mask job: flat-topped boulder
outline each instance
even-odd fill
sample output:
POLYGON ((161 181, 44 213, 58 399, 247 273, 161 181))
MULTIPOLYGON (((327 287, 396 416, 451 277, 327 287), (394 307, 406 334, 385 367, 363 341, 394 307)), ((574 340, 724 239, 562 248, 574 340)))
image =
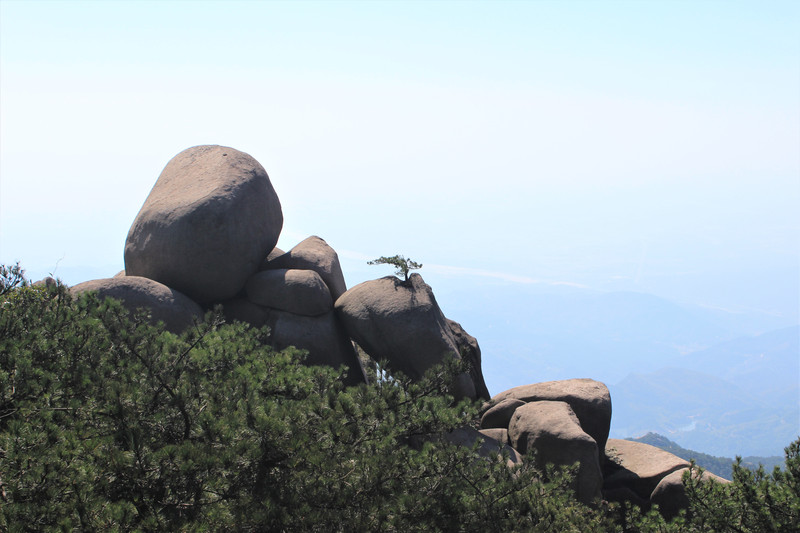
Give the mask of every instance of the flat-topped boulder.
POLYGON ((196 320, 202 319, 203 311, 200 306, 185 295, 160 283, 146 278, 134 276, 125 276, 92 280, 78 284, 70 288, 71 295, 76 296, 88 292, 96 292, 99 298, 104 299, 108 297, 120 300, 125 307, 133 312, 143 307, 150 315, 152 324, 163 322, 167 330, 174 333, 180 333, 194 324, 196 320))
POLYGON ((282 228, 283 218, 280 202, 263 167, 249 155, 229 147, 206 145, 189 148, 178 154, 167 164, 149 194, 128 233, 124 254, 126 275, 149 278, 180 291, 202 305, 235 297, 250 276, 258 270, 263 260, 275 246, 282 228))

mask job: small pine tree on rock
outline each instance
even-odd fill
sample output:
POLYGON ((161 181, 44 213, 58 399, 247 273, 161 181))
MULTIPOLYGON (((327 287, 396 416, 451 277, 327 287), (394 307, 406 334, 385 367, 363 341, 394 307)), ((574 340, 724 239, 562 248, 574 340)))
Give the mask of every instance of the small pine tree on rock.
POLYGON ((377 259, 367 262, 368 265, 374 265, 387 264, 396 267, 395 275, 403 275, 404 279, 407 283, 410 270, 420 269, 423 265, 401 255, 394 255, 396 256, 388 257, 382 256, 377 259))

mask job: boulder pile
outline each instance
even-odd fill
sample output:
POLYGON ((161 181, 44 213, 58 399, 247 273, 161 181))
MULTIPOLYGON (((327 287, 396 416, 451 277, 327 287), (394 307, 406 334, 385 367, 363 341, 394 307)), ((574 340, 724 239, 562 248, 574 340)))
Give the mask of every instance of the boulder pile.
POLYGON ((457 397, 486 400, 479 430, 464 428, 442 438, 462 446, 479 442, 480 454, 496 458, 504 449, 511 468, 531 455, 540 467, 548 463, 578 466, 574 488, 577 498, 589 504, 600 499, 658 504, 665 515, 672 516, 687 504, 680 479, 688 463, 660 449, 641 443, 608 439, 611 419, 611 398, 606 385, 588 378, 523 385, 490 397, 481 371, 481 352, 476 339, 442 313, 431 289, 417 273, 404 282, 391 275, 347 288, 336 251, 318 236, 310 236, 286 252, 275 247, 283 226, 282 207, 265 169, 252 157, 232 148, 213 145, 191 147, 175 156, 164 168, 129 230, 124 249, 125 270, 112 278, 88 281, 72 287, 73 295, 89 291, 119 299, 130 309, 145 308, 154 322, 162 322, 169 331, 180 333, 200 321, 205 311, 220 304, 227 319, 245 322, 257 327, 270 326, 270 344, 277 349, 294 346, 308 351, 307 364, 346 367, 346 385, 365 383, 366 375, 357 357, 356 342, 369 356, 412 379, 419 379, 427 370, 448 358, 467 359, 470 371, 456 377, 452 390, 457 397))

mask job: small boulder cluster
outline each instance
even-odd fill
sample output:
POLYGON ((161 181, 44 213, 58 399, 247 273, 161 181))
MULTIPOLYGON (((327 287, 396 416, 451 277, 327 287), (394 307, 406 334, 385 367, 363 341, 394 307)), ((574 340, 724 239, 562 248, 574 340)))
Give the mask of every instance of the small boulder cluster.
POLYGON ((163 170, 129 230, 124 250, 125 270, 112 278, 89 281, 72 287, 73 294, 92 291, 121 300, 130 309, 145 308, 154 322, 162 322, 169 331, 180 333, 201 319, 205 311, 220 304, 227 319, 245 322, 257 327, 270 326, 270 343, 276 350, 292 346, 308 351, 307 364, 345 367, 348 386, 366 382, 368 376, 357 355, 358 345, 372 358, 415 380, 448 357, 467 360, 469 371, 457 377, 452 389, 456 397, 487 400, 479 429, 462 428, 444 437, 451 442, 468 446, 479 440, 479 453, 493 458, 505 450, 510 465, 520 463, 528 453, 540 467, 548 463, 579 466, 573 487, 579 500, 590 503, 600 499, 658 504, 665 515, 672 516, 687 504, 680 479, 689 463, 648 444, 608 439, 611 420, 611 398, 606 385, 588 378, 523 385, 491 397, 481 371, 481 352, 476 339, 442 313, 431 289, 417 273, 403 281, 391 275, 347 288, 336 251, 322 239, 312 235, 287 252, 275 248, 283 226, 282 206, 264 168, 253 157, 232 148, 213 145, 192 147, 176 155, 163 170))
MULTIPOLYGON (((608 438, 612 412, 610 393, 603 383, 590 379, 572 379, 539 383, 516 387, 498 394, 487 404, 480 422, 482 435, 496 439, 500 444, 510 446, 524 456, 533 450, 538 468, 550 463, 561 465, 579 464, 573 487, 579 500, 589 503, 599 499, 634 502, 645 508, 657 503, 663 515, 670 518, 688 505, 681 479, 689 466, 688 462, 668 452, 644 443, 608 438)), ((719 482, 727 481, 706 472, 703 476, 719 482)))

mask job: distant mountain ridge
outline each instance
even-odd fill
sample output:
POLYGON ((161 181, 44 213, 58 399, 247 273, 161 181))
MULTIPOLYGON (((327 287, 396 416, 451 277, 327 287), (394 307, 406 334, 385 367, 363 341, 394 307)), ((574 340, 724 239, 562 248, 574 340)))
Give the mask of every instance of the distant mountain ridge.
POLYGON ((800 327, 790 318, 755 312, 739 313, 670 301, 650 294, 631 292, 604 292, 572 286, 556 286, 545 283, 519 284, 497 282, 477 284, 468 289, 435 279, 439 304, 445 312, 455 309, 460 321, 479 341, 482 350, 484 375, 491 394, 525 383, 576 378, 592 378, 608 384, 614 407, 612 438, 623 438, 652 431, 663 434, 685 446, 720 456, 750 455, 765 456, 781 455, 783 448, 800 434, 800 327))
POLYGON ((800 327, 795 326, 752 337, 746 337, 691 354, 690 359, 679 367, 669 367, 647 373, 632 373, 611 388, 615 414, 612 436, 619 438, 650 432, 666 434, 687 448, 704 450, 719 456, 751 455, 758 456, 773 456, 800 434, 800 349, 799 345, 800 327))
MULTIPOLYGON (((650 432, 641 437, 624 439, 626 440, 648 444, 669 452, 683 459, 688 460, 694 459, 697 465, 726 479, 732 479, 732 465, 736 460, 726 457, 718 457, 684 448, 665 437, 656 433, 650 432)), ((755 471, 761 464, 769 473, 775 466, 783 467, 786 458, 782 456, 761 457, 755 456, 742 457, 742 465, 755 471)))

